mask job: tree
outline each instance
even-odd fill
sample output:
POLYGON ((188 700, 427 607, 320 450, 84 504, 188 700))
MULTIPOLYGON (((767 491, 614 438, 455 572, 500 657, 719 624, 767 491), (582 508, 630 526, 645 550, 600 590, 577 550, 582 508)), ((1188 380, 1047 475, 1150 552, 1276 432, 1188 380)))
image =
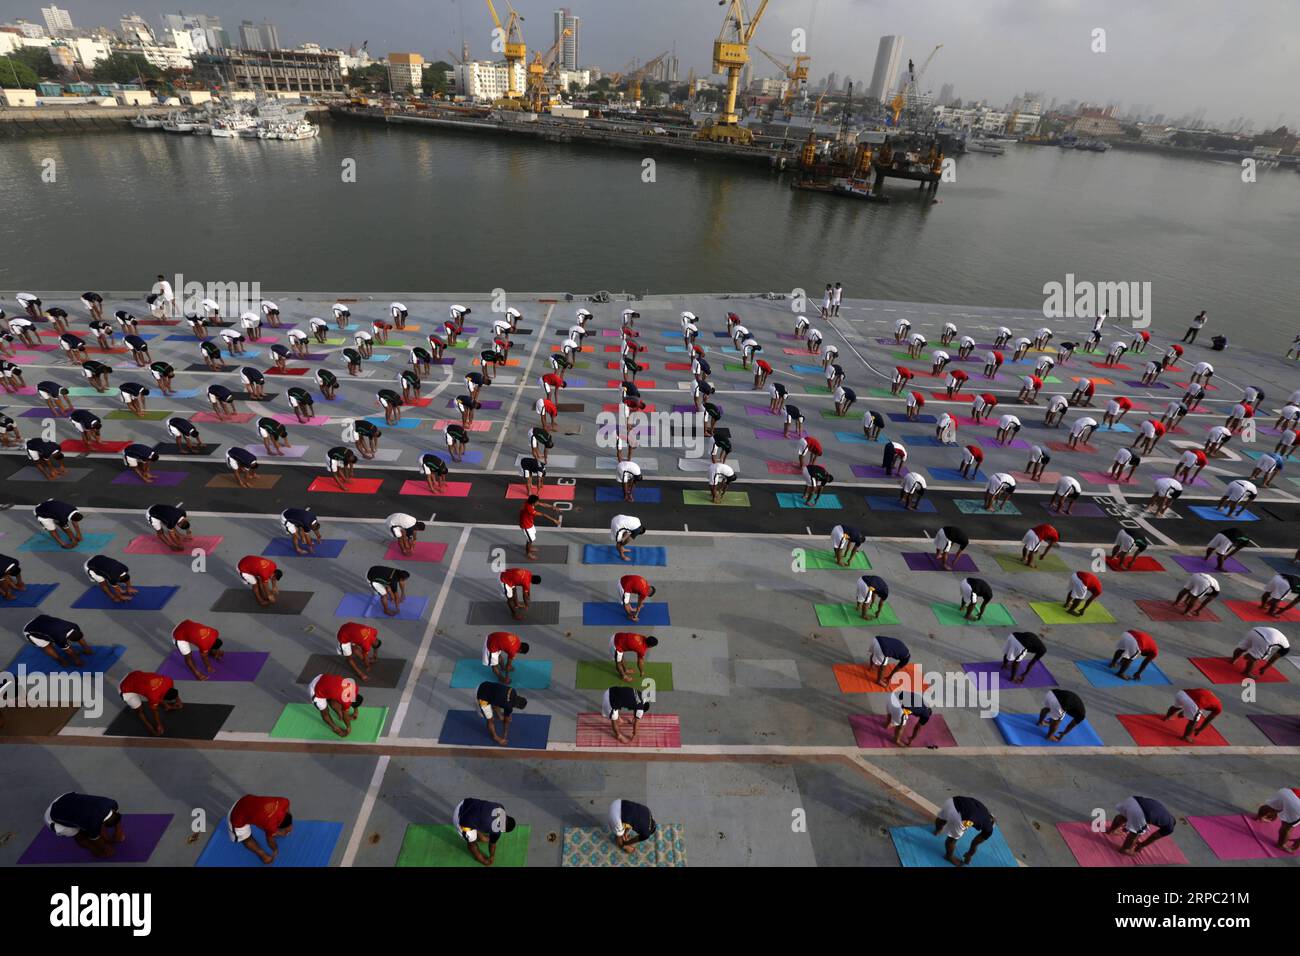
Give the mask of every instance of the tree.
POLYGON ((433 94, 443 94, 447 92, 448 86, 446 73, 453 69, 452 65, 443 60, 430 64, 426 64, 422 72, 422 83, 423 91, 426 95, 433 94))
POLYGON ((102 83, 134 83, 140 81, 156 81, 162 77, 162 71, 147 61, 143 55, 136 53, 113 52, 94 66, 92 73, 95 80, 102 83))
POLYGON ((388 89, 388 74, 386 66, 377 62, 366 67, 352 70, 349 74, 348 83, 352 88, 371 92, 388 89))
POLYGON ((24 64, 41 79, 57 80, 61 78, 63 72, 58 65, 54 63, 50 56, 49 47, 21 47, 13 52, 9 57, 24 64))
POLYGON ((41 79, 28 65, 15 57, 6 57, 0 57, 0 88, 23 89, 34 89, 41 79))

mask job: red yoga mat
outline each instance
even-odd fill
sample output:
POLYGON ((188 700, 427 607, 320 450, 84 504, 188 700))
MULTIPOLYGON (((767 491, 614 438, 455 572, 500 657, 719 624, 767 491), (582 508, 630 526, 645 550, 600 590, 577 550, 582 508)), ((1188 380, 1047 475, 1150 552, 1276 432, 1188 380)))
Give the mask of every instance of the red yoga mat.
MULTIPOLYGON (((640 722, 635 740, 630 744, 617 740, 611 730, 609 720, 599 713, 580 713, 577 720, 576 735, 576 746, 589 748, 598 747, 681 748, 679 717, 674 714, 647 714, 640 722)), ((625 735, 630 733, 631 717, 623 719, 621 728, 625 735)))
POLYGON ((1258 600, 1227 600, 1222 602, 1239 618, 1243 621, 1257 623, 1278 621, 1289 622, 1295 622, 1300 621, 1300 606, 1288 610, 1275 617, 1260 609, 1258 600))
POLYGON ((1118 559, 1108 557, 1105 562, 1110 571, 1149 572, 1162 572, 1166 569, 1154 558, 1143 555, 1134 559, 1131 567, 1127 566, 1121 567, 1118 559))
MULTIPOLYGON (((1207 657, 1203 658, 1189 658, 1190 662, 1213 684, 1232 684, 1239 685, 1245 677, 1244 671, 1248 658, 1243 658, 1234 663, 1230 658, 1207 657)), ((1259 683, 1284 683, 1288 680, 1275 666, 1260 674, 1257 665, 1253 678, 1259 683)))
POLYGON ((1164 600, 1140 599, 1135 602, 1139 608, 1149 619, 1159 622, 1215 623, 1220 619, 1209 609, 1204 610, 1197 616, 1187 615, 1174 607, 1171 601, 1164 600))
POLYGON ((1218 746, 1228 746, 1227 742, 1213 725, 1189 741, 1184 741, 1181 736, 1186 727, 1186 719, 1177 715, 1169 721, 1163 721, 1163 715, 1146 715, 1117 715, 1117 718, 1129 733, 1137 745, 1149 747, 1218 746))
POLYGON ((382 478, 353 478, 346 490, 340 489, 332 477, 323 476, 315 478, 308 487, 308 492, 326 492, 356 494, 376 494, 383 482, 382 478))

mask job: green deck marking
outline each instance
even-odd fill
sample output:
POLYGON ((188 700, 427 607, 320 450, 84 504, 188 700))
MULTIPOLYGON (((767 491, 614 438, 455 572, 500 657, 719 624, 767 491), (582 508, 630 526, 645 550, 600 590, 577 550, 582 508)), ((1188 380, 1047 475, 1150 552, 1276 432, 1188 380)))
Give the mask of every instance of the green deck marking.
POLYGON ((695 489, 683 491, 683 504, 690 505, 744 507, 750 507, 748 492, 728 492, 722 502, 713 502, 708 491, 695 489))
MULTIPOLYGON (((642 679, 637 673, 635 661, 632 656, 625 656, 625 664, 632 675, 632 680, 625 682, 619 677, 615 663, 611 661, 577 661, 575 688, 582 690, 603 690, 623 684, 637 689, 641 688, 642 679)), ((664 662, 647 662, 645 664, 645 678, 653 680, 656 691, 673 691, 672 663, 664 662)), ((628 627, 638 627, 635 623, 628 621, 628 627)))
POLYGON ((1046 572, 1068 572, 1072 570, 1065 563, 1059 555, 1054 552, 1046 556, 1037 559, 1033 568, 1027 567, 1021 560, 1019 554, 995 554, 993 557, 1003 571, 1014 573, 1039 571, 1046 572))
POLYGON ((269 735, 273 739, 283 738, 328 741, 352 741, 372 743, 377 741, 387 720, 388 708, 363 705, 357 718, 353 722, 348 738, 340 738, 326 725, 317 708, 312 703, 291 703, 286 706, 269 735))
POLYGON ((804 566, 806 570, 871 570, 871 565, 866 555, 860 551, 854 554, 848 565, 836 564, 833 550, 825 549, 804 549, 804 566))
POLYGON ((1066 611, 1061 602, 1031 602, 1030 606, 1039 617, 1044 624, 1066 625, 1071 624, 1110 624, 1116 622, 1116 618, 1099 603, 1094 602, 1081 617, 1066 611))
POLYGON ((985 609, 983 617, 977 620, 968 620, 958 606, 946 604, 932 604, 931 608, 941 626, 978 626, 991 627, 1014 626, 1016 622, 1004 605, 997 603, 990 603, 985 609))
MULTIPOLYGON (((408 825, 396 863, 398 867, 482 868, 482 864, 473 858, 465 842, 451 825, 408 825)), ((513 832, 501 834, 492 868, 526 866, 531 830, 531 826, 519 824, 513 832)), ((480 851, 486 855, 486 844, 479 844, 480 851)))
POLYGON ((855 603, 836 603, 832 604, 813 604, 820 627, 873 627, 900 624, 899 619, 893 608, 887 603, 881 611, 879 618, 871 616, 864 620, 858 612, 855 603))

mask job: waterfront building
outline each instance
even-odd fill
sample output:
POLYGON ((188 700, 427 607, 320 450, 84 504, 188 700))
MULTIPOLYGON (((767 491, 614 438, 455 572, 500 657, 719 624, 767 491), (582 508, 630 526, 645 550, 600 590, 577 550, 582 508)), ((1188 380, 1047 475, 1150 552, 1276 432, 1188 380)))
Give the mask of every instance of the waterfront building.
MULTIPOLYGON (((493 100, 506 96, 509 88, 506 61, 479 60, 456 65, 454 69, 455 77, 455 92, 471 99, 482 100, 493 100)), ((523 90, 527 87, 523 63, 516 63, 515 68, 515 90, 523 90)))
POLYGON ((281 92, 304 94, 345 93, 340 57, 336 54, 281 50, 269 51, 231 51, 196 55, 194 59, 195 80, 232 91, 281 92))
POLYGON ((390 91, 396 93, 422 92, 424 58, 418 53, 398 53, 389 53, 387 60, 390 91))
POLYGON ((136 13, 132 12, 119 20, 120 34, 127 43, 156 44, 156 38, 152 29, 146 21, 136 13))

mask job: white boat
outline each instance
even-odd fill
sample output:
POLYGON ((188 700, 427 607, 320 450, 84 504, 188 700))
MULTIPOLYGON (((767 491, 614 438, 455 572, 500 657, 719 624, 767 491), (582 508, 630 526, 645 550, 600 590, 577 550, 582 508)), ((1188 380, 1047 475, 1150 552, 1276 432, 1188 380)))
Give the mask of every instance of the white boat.
POLYGON ((162 123, 162 128, 164 131, 177 133, 189 133, 193 131, 194 127, 194 123, 188 120, 183 114, 175 113, 170 113, 162 123))
POLYGON ((163 121, 156 118, 147 116, 141 113, 131 121, 131 125, 137 129, 158 130, 162 129, 163 125, 163 121))
POLYGON ((195 123, 191 131, 195 135, 210 135, 212 131, 212 126, 207 123, 199 122, 201 123, 195 123))
POLYGON ((279 138, 283 140, 301 140, 316 137, 319 133, 319 127, 304 120, 281 127, 279 138))
POLYGON ((984 153, 992 155, 1005 155, 1005 147, 993 141, 981 139, 967 141, 966 146, 966 152, 984 153))

